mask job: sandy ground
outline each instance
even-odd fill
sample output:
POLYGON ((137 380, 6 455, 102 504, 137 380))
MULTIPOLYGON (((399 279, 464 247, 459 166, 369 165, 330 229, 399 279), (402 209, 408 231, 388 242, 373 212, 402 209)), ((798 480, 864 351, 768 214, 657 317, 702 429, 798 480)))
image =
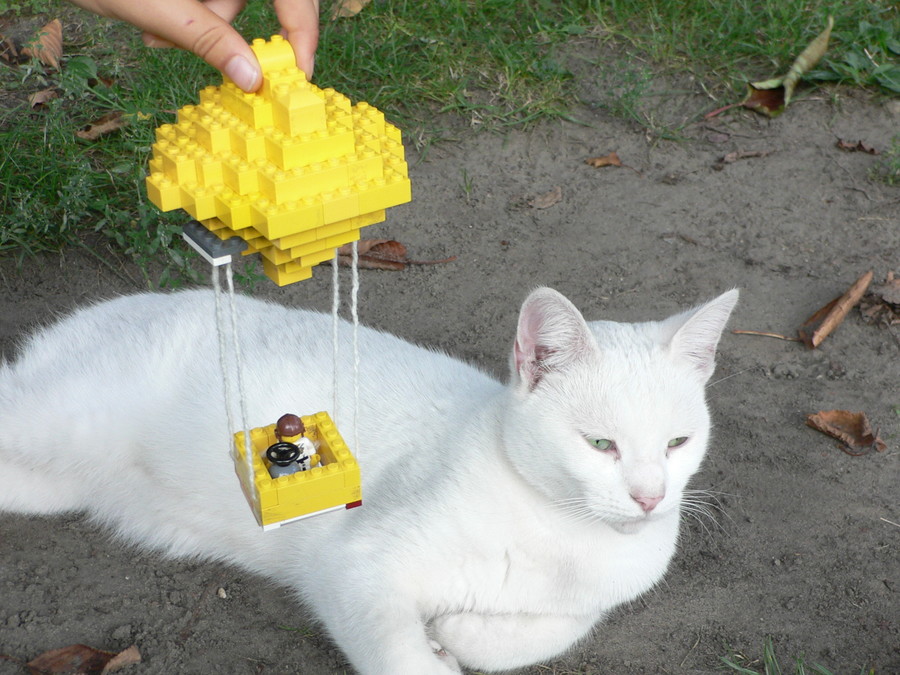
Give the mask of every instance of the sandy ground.
MULTIPOLYGON (((633 320, 661 317, 735 286, 743 290, 731 327, 793 335, 799 323, 870 268, 880 280, 890 269, 900 273, 900 191, 867 178, 878 157, 836 149, 837 138, 884 148, 900 125, 897 106, 850 93, 801 99, 776 121, 739 113, 689 127, 684 142, 653 142, 642 129, 612 118, 590 104, 600 98, 600 83, 584 78, 579 123, 561 122, 499 136, 461 131, 455 141, 408 152, 415 197, 367 235, 399 239, 419 259, 459 256, 455 263, 363 274, 362 321, 448 352, 504 375, 518 307, 528 290, 544 283, 565 292, 590 318, 633 320), (583 160, 615 150, 629 168, 591 168, 583 160), (716 168, 717 160, 733 150, 770 152, 716 168), (527 202, 560 186, 561 200, 540 210, 527 202)), ((873 667, 878 674, 900 673, 900 413, 900 332, 865 324, 855 311, 818 350, 769 338, 726 334, 710 393, 716 428, 708 460, 693 484, 716 492, 715 519, 684 522, 681 549, 662 587, 614 615, 595 637, 552 663, 527 669, 526 673, 711 673, 720 669, 719 657, 736 651, 758 657, 769 634, 785 664, 801 653, 843 675, 873 667), (808 413, 835 408, 865 411, 886 441, 887 451, 854 458, 804 423, 808 413)), ((46 650, 78 642, 114 650, 137 644, 145 659, 133 673, 341 673, 350 671, 313 619, 272 585, 237 569, 197 562, 169 561, 126 548, 78 517, 41 520, 3 515, 0 519, 0 673, 22 673, 22 662, 46 650)), ((28 260, 20 272, 12 259, 0 259, 0 346, 9 356, 17 339, 38 323, 84 302, 138 289, 92 259, 72 249, 63 256, 28 260)), ((262 283, 255 292, 291 305, 329 307, 330 271, 323 268, 312 280, 281 290, 262 283)), ((716 107, 701 96, 670 101, 671 115, 716 107)))

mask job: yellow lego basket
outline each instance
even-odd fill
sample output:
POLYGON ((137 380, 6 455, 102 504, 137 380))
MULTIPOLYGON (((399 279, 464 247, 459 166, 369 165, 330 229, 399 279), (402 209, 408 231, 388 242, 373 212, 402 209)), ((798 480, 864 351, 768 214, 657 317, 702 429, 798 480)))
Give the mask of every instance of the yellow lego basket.
POLYGON ((354 508, 362 504, 360 471, 358 463, 326 411, 301 417, 306 429, 306 435, 317 447, 320 465, 307 470, 276 478, 270 478, 265 452, 267 448, 278 441, 275 434, 275 424, 249 430, 253 465, 252 477, 246 460, 244 431, 234 434, 234 465, 243 490, 258 522, 265 531, 311 516, 336 510, 354 508))

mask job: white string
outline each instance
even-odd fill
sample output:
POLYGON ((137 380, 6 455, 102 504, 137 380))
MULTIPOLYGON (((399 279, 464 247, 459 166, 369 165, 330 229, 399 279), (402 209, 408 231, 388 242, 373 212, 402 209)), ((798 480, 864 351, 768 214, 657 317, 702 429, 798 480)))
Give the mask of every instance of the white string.
POLYGON ((333 420, 337 423, 338 411, 338 374, 339 352, 339 341, 338 337, 339 325, 339 308, 340 304, 339 283, 339 256, 338 249, 335 248, 332 264, 333 271, 332 276, 333 297, 332 298, 332 327, 333 359, 332 370, 333 380, 332 384, 333 390, 333 420))
POLYGON ((360 363, 358 337, 359 330, 358 301, 359 288, 360 284, 358 264, 359 263, 358 242, 353 240, 352 247, 352 277, 351 310, 353 325, 353 369, 354 403, 353 419, 354 431, 354 452, 359 452, 359 437, 358 428, 359 406, 359 369, 360 363))
POLYGON ((231 328, 231 333, 235 357, 242 429, 244 434, 245 457, 249 474, 250 484, 249 489, 251 494, 256 498, 255 472, 246 405, 246 398, 243 380, 243 367, 239 340, 237 330, 237 315, 232 267, 230 262, 225 264, 226 279, 230 302, 231 328))
POLYGON ((234 428, 232 413, 232 407, 233 395, 225 357, 226 349, 225 334, 223 328, 223 316, 221 304, 221 285, 218 268, 211 265, 211 274, 215 300, 216 331, 218 340, 219 354, 219 360, 222 377, 227 425, 230 434, 234 428))

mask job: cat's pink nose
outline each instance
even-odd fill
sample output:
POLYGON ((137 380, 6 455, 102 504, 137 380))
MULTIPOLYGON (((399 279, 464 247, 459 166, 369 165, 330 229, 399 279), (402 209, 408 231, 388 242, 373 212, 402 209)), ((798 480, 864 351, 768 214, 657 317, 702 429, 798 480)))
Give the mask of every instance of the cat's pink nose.
POLYGON ((640 505, 644 512, 648 513, 653 510, 664 497, 664 496, 649 497, 632 495, 632 498, 640 505))

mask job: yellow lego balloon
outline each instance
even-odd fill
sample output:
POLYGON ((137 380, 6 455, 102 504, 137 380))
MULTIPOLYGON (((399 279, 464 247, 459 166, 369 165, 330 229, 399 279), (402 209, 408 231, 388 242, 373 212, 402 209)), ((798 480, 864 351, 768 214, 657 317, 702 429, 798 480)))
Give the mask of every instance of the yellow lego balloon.
POLYGON ((312 267, 333 257, 335 248, 359 239, 361 227, 384 221, 385 209, 411 200, 411 188, 399 130, 385 121, 382 113, 363 101, 352 106, 348 98, 332 89, 321 89, 308 82, 303 72, 296 67, 292 47, 278 34, 267 41, 258 38, 251 44, 262 68, 264 82, 259 92, 247 94, 226 78, 221 86, 208 86, 199 93, 200 104, 181 107, 176 123, 158 127, 146 183, 149 199, 164 212, 182 208, 222 240, 236 235, 249 243, 247 253, 261 253, 265 274, 281 286, 311 277, 312 267))

